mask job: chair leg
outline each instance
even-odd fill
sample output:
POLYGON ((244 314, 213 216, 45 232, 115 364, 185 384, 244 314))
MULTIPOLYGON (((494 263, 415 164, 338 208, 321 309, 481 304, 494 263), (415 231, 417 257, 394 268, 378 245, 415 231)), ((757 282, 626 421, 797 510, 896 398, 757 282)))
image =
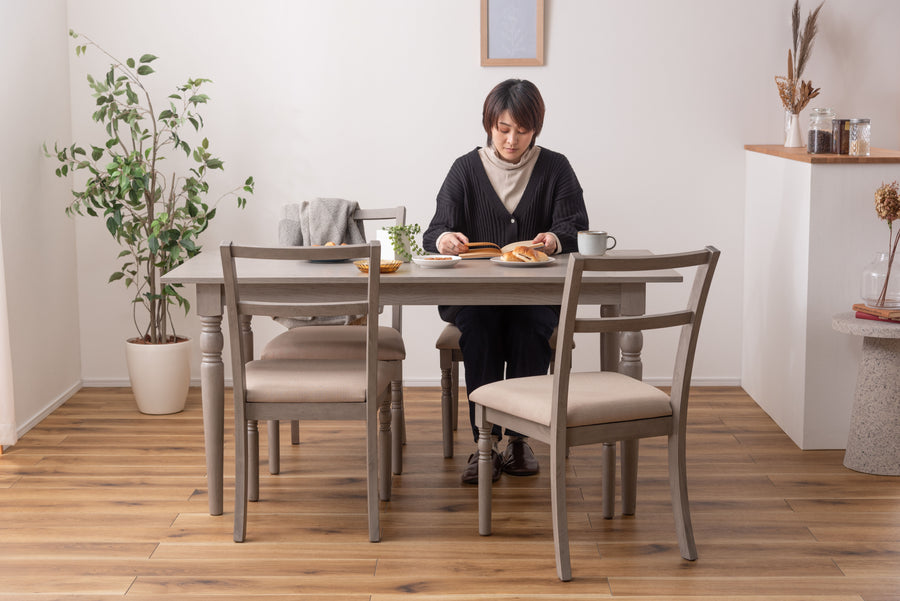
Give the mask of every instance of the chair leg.
POLYGON ((402 473, 402 447, 405 436, 403 402, 402 380, 392 380, 391 385, 390 416, 391 438, 392 451, 391 452, 391 468, 393 473, 398 475, 402 473))
MULTIPOLYGON (((366 456, 367 476, 366 480, 367 488, 367 511, 369 535, 370 542, 378 542, 380 538, 379 507, 378 491, 379 485, 379 461, 377 445, 379 436, 378 427, 378 406, 367 407, 366 418, 366 456)), ((373 405, 378 401, 371 399, 367 402, 373 405)))
POLYGON ((616 448, 615 443, 603 443, 602 447, 601 460, 602 508, 602 518, 609 519, 613 518, 615 509, 615 497, 616 487, 615 478, 616 456, 616 448))
POLYGON ((451 361, 449 357, 449 351, 441 350, 440 353, 441 377, 441 415, 443 450, 443 457, 448 458, 453 457, 453 411, 451 361))
POLYGON ((478 458, 478 501, 479 523, 479 534, 483 536, 491 535, 492 487, 492 476, 493 470, 491 429, 493 425, 486 420, 483 406, 476 406, 476 421, 478 425, 479 435, 477 446, 478 458))
POLYGON ((258 501, 259 495, 259 441, 258 424, 257 420, 247 420, 247 447, 248 459, 247 463, 248 473, 248 497, 249 501, 258 501))
POLYGON ((291 420, 291 445, 300 445, 299 424, 299 420, 291 420))
POLYGON ((245 538, 247 522, 247 512, 248 490, 247 486, 248 474, 248 461, 247 424, 236 423, 235 432, 235 485, 233 541, 238 542, 243 542, 245 538))
POLYGON ((570 581, 572 578, 567 521, 566 494, 566 481, 565 477, 566 463, 565 453, 566 445, 562 442, 551 444, 551 501, 552 517, 556 562, 558 576, 561 581, 570 581))
POLYGON ((633 439, 620 441, 621 451, 621 486, 622 490, 621 494, 623 507, 622 511, 623 515, 634 515, 636 507, 636 496, 638 465, 639 444, 639 439, 633 439))
POLYGON ((277 420, 268 420, 268 462, 270 474, 279 474, 280 470, 280 422, 277 420))
POLYGON ((459 402, 459 362, 453 362, 451 369, 451 394, 452 404, 451 408, 452 422, 452 430, 457 432, 458 428, 459 402))
POLYGON ((383 501, 389 501, 391 497, 392 471, 392 463, 391 459, 394 439, 392 435, 391 424, 392 415, 389 396, 378 409, 378 465, 379 499, 383 501))
POLYGON ((698 557, 693 533, 688 496, 686 476, 686 466, 684 440, 676 434, 671 434, 668 439, 668 460, 670 487, 677 536, 682 557, 693 562, 698 557))

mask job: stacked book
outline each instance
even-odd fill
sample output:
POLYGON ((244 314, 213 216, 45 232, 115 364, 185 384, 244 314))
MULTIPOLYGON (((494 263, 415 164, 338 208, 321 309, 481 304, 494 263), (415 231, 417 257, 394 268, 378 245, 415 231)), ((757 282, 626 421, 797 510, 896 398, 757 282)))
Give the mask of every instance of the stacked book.
POLYGON ((857 318, 891 322, 900 323, 900 309, 896 308, 885 308, 871 307, 861 303, 853 304, 853 309, 857 318))

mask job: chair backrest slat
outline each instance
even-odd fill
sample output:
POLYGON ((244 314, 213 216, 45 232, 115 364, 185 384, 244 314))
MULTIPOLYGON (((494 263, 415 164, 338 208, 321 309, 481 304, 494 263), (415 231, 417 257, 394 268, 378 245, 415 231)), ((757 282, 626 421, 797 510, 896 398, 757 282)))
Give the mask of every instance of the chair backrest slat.
POLYGON ((259 302, 239 301, 239 315, 257 315, 275 317, 288 317, 292 318, 322 316, 338 316, 352 314, 364 314, 367 309, 367 302, 324 302, 311 305, 280 302, 259 302))
POLYGON ((584 271, 646 271, 683 268, 705 264, 708 259, 707 249, 697 251, 657 255, 638 255, 634 256, 606 255, 599 257, 583 257, 585 264, 584 271))
POLYGON ((676 427, 683 431, 686 424, 685 414, 698 332, 711 282, 720 253, 715 247, 708 246, 702 250, 674 254, 634 256, 609 255, 601 257, 584 257, 576 253, 570 257, 563 296, 555 360, 553 410, 551 428, 565 420, 569 376, 571 372, 571 349, 575 332, 596 333, 635 331, 675 327, 681 328, 676 354, 671 396, 676 427), (667 270, 696 267, 686 309, 671 312, 623 317, 577 317, 582 276, 585 271, 607 271, 614 272, 667 270))
POLYGON ((253 246, 244 246, 232 245, 231 254, 234 258, 243 259, 288 260, 299 261, 336 261, 350 259, 363 259, 368 258, 368 244, 357 244, 355 245, 316 246, 279 246, 275 247, 253 246))
POLYGON ((358 221, 383 220, 394 220, 394 225, 405 225, 405 216, 406 210, 404 206, 379 209, 366 209, 358 208, 351 217, 358 221))
POLYGON ((668 313, 644 316, 622 317, 592 318, 580 318, 576 320, 574 331, 578 333, 598 333, 647 330, 672 327, 689 323, 693 317, 693 311, 680 311, 668 313))

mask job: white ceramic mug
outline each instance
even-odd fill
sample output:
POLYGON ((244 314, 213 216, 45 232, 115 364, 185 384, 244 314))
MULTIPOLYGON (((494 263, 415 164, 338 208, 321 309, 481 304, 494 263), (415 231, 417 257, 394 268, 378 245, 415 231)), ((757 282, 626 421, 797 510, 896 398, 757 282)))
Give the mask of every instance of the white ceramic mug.
POLYGON ((578 252, 583 255, 588 256, 601 256, 605 254, 607 250, 615 248, 617 242, 615 238, 604 231, 591 230, 579 231, 577 235, 578 252))

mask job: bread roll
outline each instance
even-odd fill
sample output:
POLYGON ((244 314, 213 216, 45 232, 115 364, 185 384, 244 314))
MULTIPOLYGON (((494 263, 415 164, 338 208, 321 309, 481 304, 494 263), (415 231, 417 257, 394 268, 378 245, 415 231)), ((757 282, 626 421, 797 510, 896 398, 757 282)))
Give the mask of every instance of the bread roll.
POLYGON ((502 261, 513 262, 522 262, 522 260, 515 255, 514 252, 507 252, 500 256, 502 261))
POLYGON ((549 260, 549 258, 547 254, 539 250, 534 249, 536 250, 533 251, 537 262, 545 262, 549 260))
POLYGON ((512 252, 517 257, 523 262, 536 262, 537 259, 533 250, 525 246, 519 246, 514 248, 512 252))

